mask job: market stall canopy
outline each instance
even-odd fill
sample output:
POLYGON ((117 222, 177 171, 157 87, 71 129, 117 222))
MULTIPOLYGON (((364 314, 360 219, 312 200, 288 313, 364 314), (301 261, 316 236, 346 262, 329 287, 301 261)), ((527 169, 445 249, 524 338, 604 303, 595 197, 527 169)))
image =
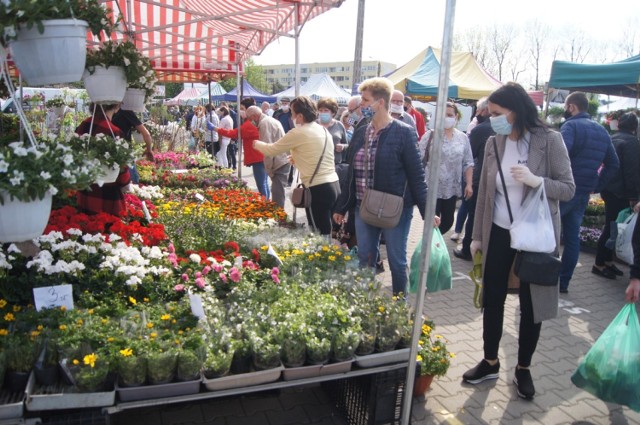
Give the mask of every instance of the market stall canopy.
POLYGON ((202 92, 194 87, 185 89, 173 98, 164 102, 164 104, 169 106, 176 105, 186 105, 188 101, 200 98, 202 96, 202 92))
POLYGON ((603 64, 583 64, 561 61, 553 61, 552 66, 549 87, 566 89, 624 97, 632 97, 637 98, 639 94, 640 78, 640 54, 618 62, 603 64))
MULTIPOLYGON (((299 89, 299 94, 308 96, 315 100, 322 98, 333 98, 340 104, 346 104, 351 96, 351 94, 346 90, 338 86, 332 78, 327 74, 313 74, 308 79, 299 89)), ((291 99, 295 98, 295 86, 292 86, 282 92, 275 94, 279 101, 282 97, 287 97, 291 99)))
MULTIPOLYGON (((277 101, 275 96, 267 95, 259 91, 252 86, 245 80, 243 80, 241 94, 242 98, 251 97, 258 103, 266 101, 270 103, 277 101)), ((233 102, 237 101, 237 88, 235 88, 225 94, 223 94, 210 97, 212 101, 224 101, 233 102)))
POLYGON ((197 0, 101 0, 104 5, 123 17, 126 27, 126 35, 118 33, 114 38, 132 38, 141 52, 150 58, 161 82, 188 82, 217 81, 234 72, 251 56, 260 54, 268 44, 282 36, 292 37, 291 31, 301 27, 309 20, 335 7, 339 7, 344 0, 252 0, 248 1, 234 0, 219 1, 197 0))
POLYGON ((598 113, 603 114, 610 112, 621 110, 626 110, 632 108, 639 109, 640 105, 639 99, 629 98, 620 98, 606 105, 603 105, 598 108, 598 113))
MULTIPOLYGON (((441 50, 433 47, 428 47, 404 65, 386 76, 393 82, 395 88, 417 99, 430 100, 437 97, 440 66, 441 50)), ((458 99, 478 99, 488 95, 502 84, 481 67, 470 52, 452 52, 448 97, 458 99)))

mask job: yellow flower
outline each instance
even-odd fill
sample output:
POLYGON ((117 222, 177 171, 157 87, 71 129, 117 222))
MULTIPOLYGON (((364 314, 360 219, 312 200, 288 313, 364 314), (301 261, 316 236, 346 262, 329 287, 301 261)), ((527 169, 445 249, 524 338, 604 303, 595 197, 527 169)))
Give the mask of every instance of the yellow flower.
POLYGON ((379 310, 380 313, 384 313, 385 311, 385 310, 384 306, 379 306, 378 310, 379 310))
POLYGON ((418 355, 417 354, 416 361, 421 362, 423 360, 422 356, 418 355))
POLYGON ((130 296, 129 297, 129 302, 134 305, 136 305, 137 304, 137 300, 134 298, 130 296))
POLYGON ((8 313, 4 315, 4 320, 8 322, 16 320, 15 319, 15 315, 14 317, 13 313, 8 313))
POLYGON ((94 310, 93 309, 89 309, 88 312, 88 314, 92 315, 94 314, 94 310))
POLYGON ((63 331, 67 329, 67 326, 63 324, 59 326, 59 330, 62 330, 63 331))
POLYGON ((75 359, 74 359, 72 363, 75 365, 78 365, 79 364, 79 360, 75 359))
POLYGON ((176 345, 180 345, 181 343, 182 342, 178 339, 174 339, 176 340, 174 341, 176 345))
POLYGON ((150 329, 154 327, 154 324, 150 322, 149 323, 148 322, 146 326, 149 330, 150 329))
POLYGON ((351 260, 351 256, 347 255, 344 257, 345 261, 347 261, 351 260))
POLYGON ((83 319, 79 318, 78 320, 77 318, 77 324, 79 325, 83 325, 83 319))
POLYGON ((66 306, 61 306, 60 309, 61 311, 65 312, 67 310, 66 306))
POLYGON ((184 332, 181 330, 179 330, 178 333, 180 335, 182 335, 184 332))
POLYGON ((105 325, 106 324, 108 323, 108 319, 103 319, 105 318, 101 319, 101 324, 105 325))
POLYGON ((85 356, 84 355, 83 361, 85 365, 89 365, 92 368, 94 368, 97 360, 97 355, 96 355, 93 353, 90 354, 85 356))
POLYGON ((7 329, 2 328, 1 330, 0 328, 0 336, 5 336, 9 334, 9 333, 7 329))
POLYGON ((169 320, 171 316, 169 314, 165 314, 161 316, 161 320, 165 321, 169 320))
POLYGON ((155 338, 157 337, 157 333, 156 332, 152 332, 150 335, 151 338, 155 338))
POLYGON ((331 254, 328 258, 329 261, 335 261, 336 259, 336 257, 332 255, 331 254))
POLYGON ((313 260, 314 259, 314 255, 312 254, 308 256, 308 260, 313 260))
POLYGON ((4 308, 7 305, 7 301, 3 299, 0 299, 0 308, 4 308))
POLYGON ((112 337, 108 337, 107 340, 109 342, 113 342, 114 340, 114 338, 112 337))
POLYGON ((335 253, 336 256, 342 256, 342 252, 338 250, 336 250, 335 253))
POLYGON ((261 245, 261 249, 262 251, 266 251, 268 250, 268 246, 264 245, 262 247, 261 245))
POLYGON ((147 297, 144 297, 143 300, 143 302, 148 302, 151 300, 147 297))
POLYGON ((177 323, 177 320, 176 319, 172 319, 171 323, 173 324, 177 323))
POLYGON ((321 254, 317 252, 313 255, 316 257, 321 257, 321 254))
POLYGON ((133 352, 131 348, 126 348, 122 350, 120 350, 120 354, 124 357, 128 357, 133 355, 133 352))
POLYGON ((450 354, 449 352, 449 354, 451 358, 455 358, 457 356, 455 354, 451 352, 450 354))
POLYGON ((325 251, 326 252, 330 250, 329 246, 326 246, 326 245, 322 247, 322 251, 325 251))
POLYGON ((31 337, 34 338, 40 335, 40 332, 39 331, 35 331, 35 330, 31 332, 31 337))
POLYGON ((17 312, 21 311, 22 307, 17 305, 14 305, 13 307, 13 311, 16 312, 17 312))

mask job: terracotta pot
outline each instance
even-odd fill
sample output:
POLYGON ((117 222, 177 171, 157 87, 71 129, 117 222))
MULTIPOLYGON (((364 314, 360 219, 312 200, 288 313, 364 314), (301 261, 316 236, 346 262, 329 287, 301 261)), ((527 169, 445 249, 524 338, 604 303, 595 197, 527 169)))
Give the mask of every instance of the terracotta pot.
POLYGON ((423 375, 416 378, 413 391, 413 396, 418 397, 423 395, 429 390, 434 377, 433 375, 423 375))

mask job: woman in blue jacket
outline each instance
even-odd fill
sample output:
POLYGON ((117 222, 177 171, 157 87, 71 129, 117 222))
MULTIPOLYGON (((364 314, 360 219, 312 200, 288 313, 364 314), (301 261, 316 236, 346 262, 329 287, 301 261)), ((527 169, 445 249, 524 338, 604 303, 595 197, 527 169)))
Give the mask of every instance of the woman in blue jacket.
POLYGON ((360 266, 375 268, 377 260, 380 236, 384 234, 389 264, 392 275, 393 294, 406 293, 407 241, 415 205, 419 207, 420 214, 424 217, 427 188, 418 150, 415 129, 391 117, 389 113, 389 106, 393 85, 387 78, 373 78, 363 82, 359 87, 362 96, 361 109, 364 116, 371 119, 369 124, 361 126, 355 131, 350 144, 349 156, 353 158, 349 165, 347 190, 342 193, 334 209, 334 219, 338 224, 342 224, 345 213, 355 205, 355 222, 360 266), (404 197, 404 207, 400 221, 396 227, 385 229, 369 225, 360 219, 359 209, 366 187, 404 197), (365 158, 365 141, 369 142, 368 157, 365 158), (365 168, 369 169, 369 176, 365 177, 365 168))

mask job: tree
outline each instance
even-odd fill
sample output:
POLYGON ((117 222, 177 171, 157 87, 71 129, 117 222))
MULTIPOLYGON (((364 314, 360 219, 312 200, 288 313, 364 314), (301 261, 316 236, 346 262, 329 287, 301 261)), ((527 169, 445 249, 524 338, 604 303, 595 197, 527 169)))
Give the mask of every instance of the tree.
POLYGON ((490 44, 489 49, 492 54, 497 66, 497 72, 498 78, 501 82, 503 79, 503 69, 506 59, 510 52, 512 43, 517 38, 517 32, 514 26, 510 25, 504 25, 502 26, 494 25, 492 29, 490 39, 488 40, 490 44))
POLYGON ((184 87, 185 86, 181 83, 167 83, 165 86, 165 94, 166 98, 172 98, 176 96, 183 91, 184 87))
POLYGON ((581 30, 574 27, 572 28, 567 28, 567 35, 566 40, 568 40, 568 45, 565 46, 565 52, 570 62, 580 63, 584 63, 591 50, 591 45, 590 40, 587 39, 585 33, 581 30))
POLYGON ((285 90, 286 88, 278 81, 274 81, 272 84, 271 90, 271 94, 274 94, 279 93, 285 90))
POLYGON ((220 85, 228 92, 232 90, 237 87, 237 82, 236 78, 228 78, 230 79, 225 79, 219 82, 220 85))
POLYGON ((545 51, 545 45, 551 30, 549 26, 542 23, 536 19, 527 24, 527 30, 529 46, 529 51, 531 55, 530 62, 534 69, 535 77, 534 87, 536 91, 540 88, 539 76, 540 78, 540 67, 542 56, 545 51))
POLYGON ((269 86, 266 79, 266 75, 262 66, 255 64, 253 58, 249 58, 245 63, 245 78, 253 87, 262 92, 265 93, 269 90, 269 86))

